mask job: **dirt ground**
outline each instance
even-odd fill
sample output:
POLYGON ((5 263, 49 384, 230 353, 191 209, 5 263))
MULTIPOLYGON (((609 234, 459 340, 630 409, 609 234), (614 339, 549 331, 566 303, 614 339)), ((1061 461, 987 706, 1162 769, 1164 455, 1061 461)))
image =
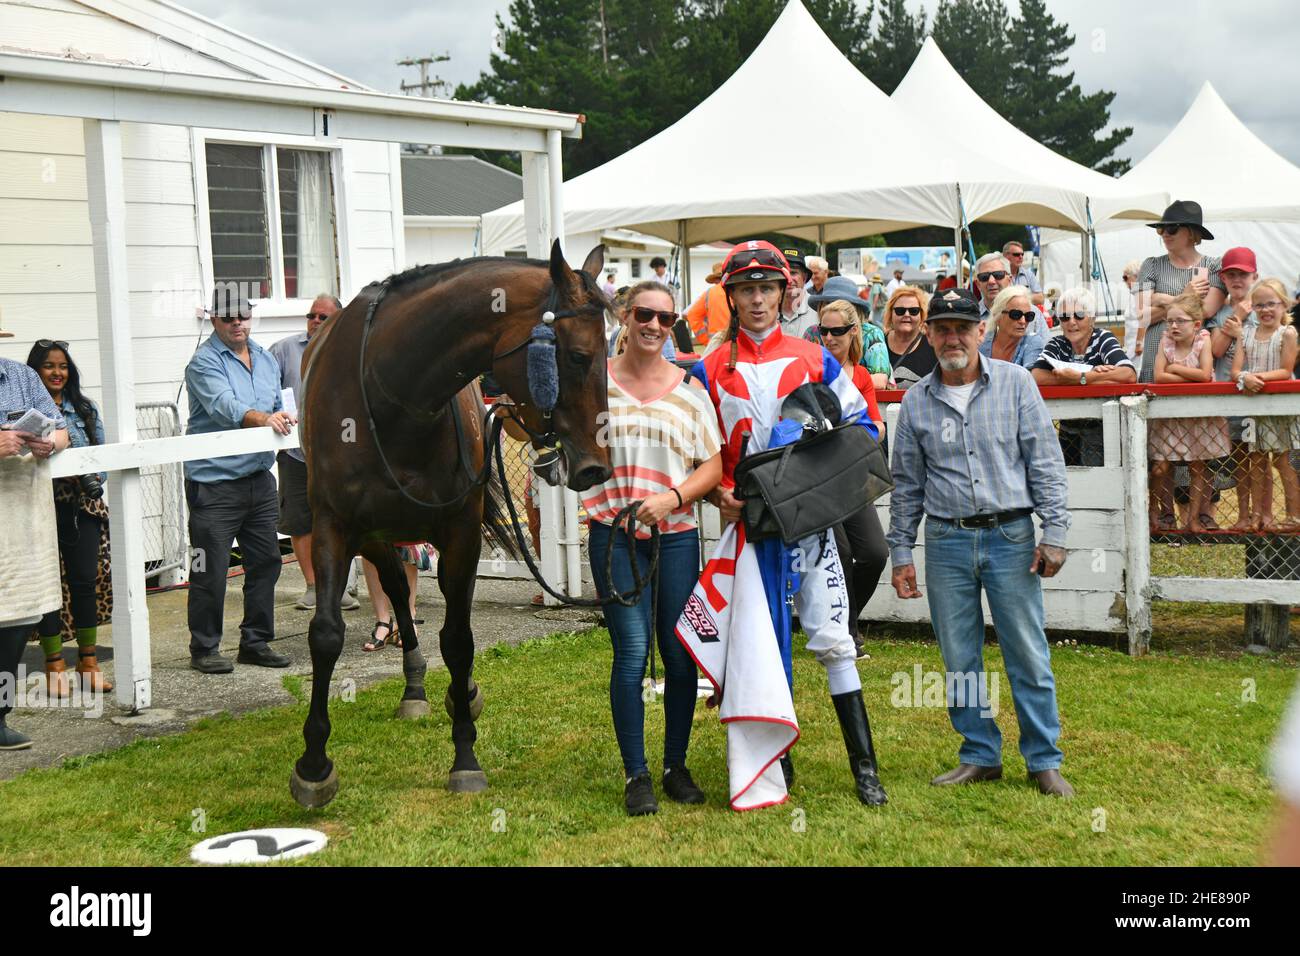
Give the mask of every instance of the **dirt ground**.
MULTIPOLYGON (((56 765, 68 757, 112 750, 139 738, 180 732, 198 720, 225 712, 233 714, 294 702, 282 681, 286 675, 301 675, 310 683, 311 664, 306 635, 311 613, 293 608, 305 585, 297 564, 286 563, 276 589, 276 640, 271 647, 292 659, 289 668, 275 669, 236 664, 233 674, 203 675, 191 669, 186 614, 187 592, 183 589, 149 595, 148 602, 152 639, 152 707, 131 716, 108 694, 100 707, 19 707, 9 718, 10 725, 34 739, 31 750, 0 753, 0 780, 32 768, 56 765)), ((480 650, 501 642, 514 643, 560 631, 583 629, 601 620, 592 609, 535 609, 528 603, 538 589, 532 581, 478 581, 473 621, 476 647, 480 650)), ((345 647, 333 677, 336 683, 352 679, 358 688, 401 674, 401 650, 391 646, 373 654, 361 650, 375 621, 363 580, 359 586, 360 610, 344 612, 347 629, 345 647)), ((431 668, 441 667, 437 636, 445 607, 432 574, 420 574, 417 604, 422 648, 431 668)), ((220 651, 234 661, 242 603, 242 578, 231 578, 225 609, 226 635, 220 651)), ((101 629, 101 668, 113 680, 111 627, 101 629)), ((28 676, 43 670, 43 657, 37 644, 30 644, 23 660, 28 676)), ((75 644, 64 645, 69 672, 75 664, 75 644)))

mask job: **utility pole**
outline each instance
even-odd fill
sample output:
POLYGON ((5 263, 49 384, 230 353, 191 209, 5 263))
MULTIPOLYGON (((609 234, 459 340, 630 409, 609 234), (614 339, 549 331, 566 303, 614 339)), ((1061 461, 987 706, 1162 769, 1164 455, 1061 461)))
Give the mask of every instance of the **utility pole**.
POLYGON ((414 90, 419 90, 422 97, 431 98, 436 93, 447 90, 448 84, 439 77, 429 78, 429 68, 431 64, 450 61, 449 53, 442 55, 414 58, 410 57, 397 61, 398 66, 418 66, 420 73, 420 82, 410 84, 403 82, 399 84, 401 91, 405 93, 414 90))
MULTIPOLYGON (((419 90, 418 95, 424 98, 431 98, 439 94, 447 94, 449 83, 436 76, 430 79, 429 68, 432 64, 451 60, 449 54, 422 57, 408 57, 395 62, 397 66, 417 66, 420 71, 420 83, 398 83, 401 92, 409 94, 413 91, 419 90)), ((433 145, 403 144, 402 149, 404 153, 422 155, 437 155, 441 153, 441 148, 433 145)))

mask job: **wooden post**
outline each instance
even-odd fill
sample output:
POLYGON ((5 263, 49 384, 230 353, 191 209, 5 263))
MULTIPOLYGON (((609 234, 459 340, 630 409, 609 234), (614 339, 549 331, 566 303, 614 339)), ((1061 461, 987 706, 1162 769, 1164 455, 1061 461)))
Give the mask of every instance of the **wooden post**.
MULTIPOLYGON (((121 129, 118 121, 83 120, 88 207, 93 246, 106 442, 130 442, 136 439, 134 360, 129 300, 121 129)), ((117 702, 135 712, 149 707, 151 695, 151 663, 143 539, 138 531, 144 524, 143 508, 139 469, 129 469, 116 474, 107 487, 112 548, 113 640, 117 702)))
POLYGON ((1150 540, 1148 514, 1147 436, 1147 399, 1143 396, 1122 396, 1120 400, 1121 445, 1122 461, 1126 476, 1125 487, 1125 550, 1126 558, 1125 591, 1129 653, 1135 657, 1148 653, 1151 633, 1151 611, 1149 601, 1150 577, 1150 540))
MULTIPOLYGON (((1300 577, 1300 542, 1291 536, 1261 535, 1248 540, 1246 547, 1246 574, 1248 578, 1275 580, 1288 580, 1300 577)), ((1283 649, 1289 644, 1290 605, 1252 602, 1246 605, 1244 635, 1246 645, 1264 645, 1275 652, 1283 649)))

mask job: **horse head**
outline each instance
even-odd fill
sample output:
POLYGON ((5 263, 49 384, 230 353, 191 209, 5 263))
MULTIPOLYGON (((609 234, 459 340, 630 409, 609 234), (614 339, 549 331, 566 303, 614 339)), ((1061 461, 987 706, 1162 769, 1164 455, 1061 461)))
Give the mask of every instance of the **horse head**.
POLYGON ((604 262, 604 245, 592 248, 579 272, 569 268, 557 239, 552 245, 547 281, 540 300, 528 313, 533 329, 527 348, 502 357, 494 364, 493 375, 518 402, 514 412, 532 436, 533 446, 542 448, 554 441, 560 453, 542 456, 537 474, 552 485, 565 484, 577 492, 606 481, 612 473, 609 449, 600 436, 604 434, 608 414, 606 367, 607 357, 604 316, 609 303, 596 283, 604 262))

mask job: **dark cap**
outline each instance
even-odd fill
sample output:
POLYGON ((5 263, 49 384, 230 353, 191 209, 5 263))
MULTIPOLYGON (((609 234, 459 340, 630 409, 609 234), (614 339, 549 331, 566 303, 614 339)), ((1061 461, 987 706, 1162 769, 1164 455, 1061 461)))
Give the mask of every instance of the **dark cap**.
POLYGON ((218 283, 213 292, 213 303, 209 314, 214 318, 226 318, 238 315, 246 319, 251 319, 252 307, 248 299, 234 288, 225 287, 222 283, 218 283))
POLYGON ((797 268, 801 270, 807 277, 811 277, 811 271, 808 267, 800 250, 791 248, 781 250, 787 261, 792 269, 797 268))
POLYGON ((979 308, 979 300, 969 289, 955 288, 934 294, 930 301, 927 313, 927 322, 950 318, 976 322, 983 320, 979 308))

